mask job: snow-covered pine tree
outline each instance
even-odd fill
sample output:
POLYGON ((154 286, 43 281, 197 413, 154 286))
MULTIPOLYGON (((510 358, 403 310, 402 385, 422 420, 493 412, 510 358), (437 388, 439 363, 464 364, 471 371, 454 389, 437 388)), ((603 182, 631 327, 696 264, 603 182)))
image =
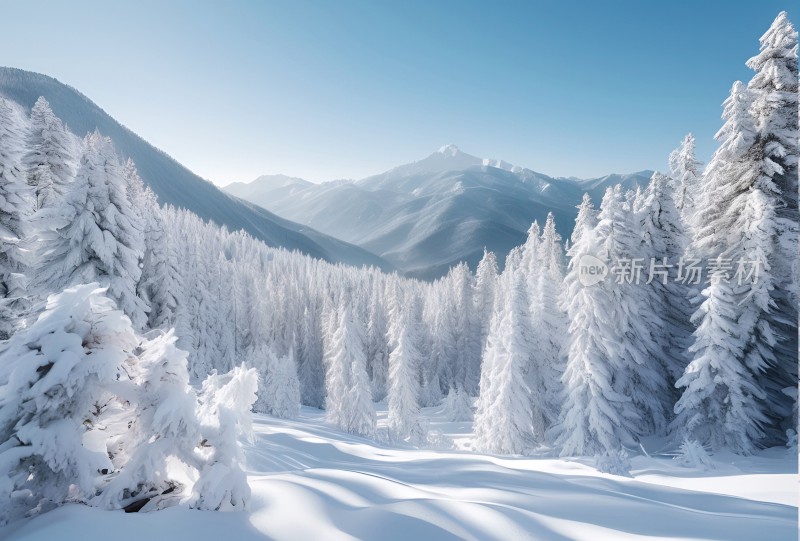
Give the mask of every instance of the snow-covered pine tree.
MULTIPOLYGON (((144 243, 146 247, 142 263, 142 271, 137 290, 138 295, 150 306, 147 327, 153 329, 170 327, 174 325, 178 299, 182 294, 179 282, 177 254, 165 222, 164 217, 156 196, 149 188, 143 188, 140 200, 140 208, 144 229, 144 243)), ((134 185, 139 185, 141 182, 131 161, 126 165, 126 175, 134 185)))
MULTIPOLYGON (((455 347, 455 320, 454 301, 446 292, 444 287, 438 287, 429 292, 428 304, 431 321, 430 363, 437 371, 441 389, 451 389, 456 386, 454 353, 455 347)), ((437 283, 442 286, 444 282, 437 283)))
MULTIPOLYGON (((798 404, 784 390, 797 388, 798 374, 798 284, 795 275, 799 242, 800 214, 798 207, 798 158, 800 154, 798 119, 798 34, 785 12, 781 12, 760 40, 760 53, 747 61, 747 66, 756 72, 747 87, 752 96, 751 111, 757 134, 754 147, 749 156, 754 159, 757 172, 756 186, 773 200, 764 205, 774 205, 775 229, 770 237, 772 256, 770 263, 770 271, 774 280, 774 288, 769 295, 776 305, 767 318, 775 336, 774 352, 777 360, 759 374, 759 383, 767 392, 767 412, 774 421, 769 435, 783 441, 786 428, 796 427, 792 420, 798 404)), ((752 339, 750 351, 759 347, 752 339)))
POLYGON ((242 454, 239 442, 240 435, 252 439, 252 425, 251 408, 257 399, 258 375, 256 369, 239 366, 226 374, 212 374, 203 382, 200 394, 199 417, 200 421, 204 464, 200 469, 199 476, 193 487, 191 506, 198 509, 227 511, 236 510, 246 510, 251 494, 246 475, 241 468, 242 454))
POLYGON ((498 277, 498 267, 495 253, 487 251, 484 247, 484 254, 476 270, 475 284, 474 303, 480 328, 480 348, 481 356, 488 335, 498 277))
POLYGON ((70 285, 97 281, 108 286, 108 294, 131 319, 135 328, 140 329, 145 325, 147 305, 136 295, 136 287, 141 275, 140 263, 144 249, 143 231, 129 200, 121 165, 110 140, 95 132, 86 137, 84 150, 79 171, 60 207, 41 209, 37 215, 40 224, 52 224, 53 228, 40 234, 41 240, 37 255, 38 264, 33 277, 40 292, 58 292, 70 285))
POLYGON ((304 311, 301 333, 301 346, 299 350, 298 376, 301 390, 301 400, 303 404, 321 409, 325 400, 325 371, 322 360, 323 356, 323 343, 320 336, 322 329, 316 307, 306 307, 304 311))
MULTIPOLYGON (((796 407, 794 399, 783 391, 797 384, 797 308, 793 294, 796 290, 792 267, 796 258, 798 222, 797 193, 798 125, 797 34, 784 12, 779 15, 761 39, 761 52, 746 63, 757 72, 747 87, 736 81, 724 106, 724 124, 717 135, 720 145, 708 166, 700 199, 705 221, 697 230, 690 251, 708 262, 722 255, 726 258, 754 257, 761 267, 756 283, 734 288, 730 296, 719 294, 710 308, 698 312, 700 328, 713 330, 716 324, 704 322, 721 311, 740 324, 717 337, 736 342, 744 340, 741 350, 730 345, 740 366, 734 371, 747 381, 754 376, 756 388, 767 392, 764 397, 754 392, 738 393, 751 403, 740 406, 740 415, 760 411, 769 417, 766 423, 758 415, 740 427, 729 426, 730 435, 706 434, 717 445, 733 445, 742 452, 749 452, 755 444, 783 441, 796 407), (767 439, 747 445, 742 434, 753 436, 761 433, 750 427, 758 425, 767 439), (729 302, 729 307, 717 306, 729 302)), ((690 364, 684 383, 683 410, 702 401, 692 396, 698 390, 689 381, 690 364)), ((721 401, 715 408, 723 412, 731 399, 720 391, 706 398, 721 401)), ((705 353, 702 341, 711 337, 695 334, 695 361, 705 353)), ((706 302, 716 289, 709 287, 704 295, 706 302)), ((675 424, 679 435, 685 427, 675 424)))
POLYGON ((411 307, 407 306, 402 311, 397 327, 396 344, 389 357, 388 423, 390 434, 394 440, 409 441, 414 444, 423 443, 426 439, 426 431, 420 416, 419 398, 421 390, 418 376, 419 370, 418 366, 422 360, 421 355, 416 346, 418 339, 415 332, 416 326, 411 313, 411 307))
POLYGON ((32 203, 30 190, 25 182, 19 164, 19 155, 21 151, 24 134, 24 123, 21 113, 7 100, 0 98, 0 341, 8 339, 19 326, 20 319, 24 317, 29 308, 29 296, 26 286, 26 271, 30 261, 25 244, 30 234, 29 219, 32 203))
POLYGON ((387 340, 387 327, 386 310, 384 304, 382 288, 376 285, 372 290, 372 300, 369 310, 369 319, 367 333, 367 350, 368 364, 373 400, 380 401, 386 398, 388 389, 388 369, 389 350, 387 340))
POLYGON ((366 368, 366 356, 364 350, 364 343, 363 332, 352 316, 350 309, 346 306, 341 311, 340 323, 341 330, 340 344, 346 351, 350 385, 345 398, 346 431, 352 434, 373 438, 376 431, 377 418, 372 399, 370 383, 366 368))
POLYGON ((64 196, 75 173, 75 156, 78 146, 74 140, 74 136, 70 134, 59 118, 55 115, 45 97, 39 97, 31 111, 29 129, 25 146, 26 151, 22 159, 22 165, 28 185, 34 190, 33 211, 51 207, 60 206, 60 199, 64 196))
POLYGON ((279 356, 266 346, 256 347, 260 360, 247 361, 249 366, 258 367, 260 378, 262 383, 259 388, 259 398, 255 406, 255 410, 278 418, 291 419, 296 418, 300 411, 300 388, 293 351, 286 355, 279 356), (254 362, 260 362, 260 364, 250 364, 254 362))
POLYGON ((351 308, 344 303, 339 309, 329 315, 329 331, 333 334, 326 342, 327 371, 326 376, 326 415, 328 422, 349 433, 370 437, 375 436, 376 416, 372 402, 368 376, 366 372, 366 359, 362 334, 353 318, 351 308))
POLYGON ((526 275, 519 270, 511 274, 505 273, 501 280, 506 293, 501 302, 497 303, 485 355, 478 408, 475 417, 475 447, 481 451, 500 454, 523 454, 535 441, 535 437, 541 435, 545 427, 541 412, 533 409, 532 390, 528 384, 531 367, 532 342, 530 338, 526 275))
POLYGON ((539 242, 538 275, 532 280, 528 278, 528 284, 534 288, 529 290, 532 339, 533 372, 536 376, 530 382, 535 397, 534 408, 540 412, 546 427, 555 422, 563 399, 563 387, 560 379, 564 370, 562 358, 562 351, 568 323, 558 298, 562 290, 564 277, 563 265, 564 257, 561 244, 561 236, 557 233, 553 214, 549 213, 539 242))
POLYGON ((46 309, 30 327, 15 334, 0 356, 0 497, 4 503, 0 511, 0 520, 6 521, 26 513, 36 513, 69 500, 86 502, 95 495, 95 483, 99 481, 101 471, 110 471, 113 465, 103 444, 108 437, 98 422, 116 388, 125 362, 133 353, 138 341, 127 317, 114 306, 97 284, 75 286, 49 298, 46 309), (92 432, 100 446, 86 447, 88 432, 92 432))
POLYGON ((567 365, 563 378, 567 397, 559 421, 553 428, 553 435, 562 455, 594 455, 634 444, 639 436, 651 432, 664 425, 666 413, 659 399, 667 392, 666 383, 658 366, 654 366, 647 352, 653 349, 649 332, 641 316, 640 285, 618 282, 611 274, 598 284, 583 286, 579 279, 582 258, 589 255, 596 257, 610 266, 637 256, 638 238, 632 230, 630 213, 624 209, 619 188, 609 188, 604 196, 598 223, 594 230, 584 229, 571 248, 571 259, 565 283, 565 301, 570 322, 567 365))
MULTIPOLYGON (((689 437, 718 449, 725 447, 744 453, 752 452, 756 443, 763 435, 762 427, 769 419, 764 415, 762 401, 766 394, 758 385, 752 372, 742 361, 742 355, 746 345, 741 333, 733 285, 726 278, 723 271, 711 276, 711 282, 703 292, 704 302, 693 318, 699 325, 694 335, 695 340, 690 349, 693 359, 677 383, 678 387, 684 388, 683 394, 675 406, 676 419, 674 425, 680 440, 689 437)), ((720 269, 725 267, 720 258, 717 265, 720 269)))
MULTIPOLYGON (((650 355, 659 361, 669 381, 669 388, 674 391, 674 383, 682 374, 688 362, 685 352, 691 343, 692 328, 690 322, 691 310, 689 302, 690 293, 689 286, 677 279, 677 272, 673 270, 684 253, 686 242, 682 219, 673 199, 673 189, 667 176, 655 172, 644 194, 641 209, 638 215, 638 227, 642 240, 641 255, 645 266, 653 267, 644 269, 645 277, 639 285, 645 297, 645 308, 640 315, 647 320, 654 347, 650 355)), ((670 411, 678 397, 672 392, 662 398, 666 410, 670 411)))
POLYGON ((696 159, 695 146, 695 137, 690 132, 684 138, 678 148, 672 151, 669 157, 670 176, 674 183, 675 205, 680 214, 684 230, 689 232, 693 231, 696 208, 696 199, 702 176, 702 163, 696 159))
POLYGON ((476 395, 478 391, 480 378, 481 348, 478 322, 473 307, 473 282, 474 278, 466 263, 462 263, 450 270, 449 278, 455 303, 454 323, 455 361, 454 372, 456 384, 467 391, 471 395, 476 395))
POLYGON ((588 193, 584 193, 580 204, 576 207, 578 210, 572 235, 571 236, 571 245, 574 246, 580 243, 582 236, 587 232, 592 231, 597 224, 597 212, 594 207, 591 199, 588 193))
POLYGON ((451 388, 443 403, 443 411, 448 421, 453 422, 470 422, 473 420, 472 401, 468 394, 457 388, 451 388))
POLYGON ((170 461, 176 459, 192 470, 201 466, 197 448, 201 440, 199 423, 197 417, 197 395, 189 383, 186 353, 175 346, 176 339, 173 333, 156 330, 141 342, 136 356, 129 357, 124 366, 129 380, 122 380, 133 385, 130 391, 135 408, 132 415, 122 415, 117 423, 124 423, 123 431, 107 445, 113 458, 114 468, 100 488, 100 494, 93 499, 94 504, 107 508, 118 508, 145 503, 143 510, 161 509, 183 497, 185 488, 177 478, 170 476, 170 461))

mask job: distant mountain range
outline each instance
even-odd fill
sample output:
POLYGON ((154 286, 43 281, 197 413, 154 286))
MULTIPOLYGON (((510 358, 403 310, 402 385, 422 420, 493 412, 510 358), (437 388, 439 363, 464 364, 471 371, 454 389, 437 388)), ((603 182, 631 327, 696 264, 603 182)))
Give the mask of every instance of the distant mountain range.
POLYGON ((455 145, 446 145, 426 158, 358 181, 337 181, 315 184, 301 179, 279 175, 263 176, 249 183, 234 183, 224 188, 228 193, 263 207, 285 218, 303 223, 379 255, 407 274, 427 279, 440 277, 454 264, 464 260, 474 267, 481 258, 484 247, 496 252, 501 263, 510 249, 524 242, 529 225, 535 220, 543 224, 548 212, 553 212, 558 229, 565 238, 571 234, 578 205, 584 192, 588 192, 598 206, 607 186, 621 184, 629 190, 648 183, 653 171, 645 171, 624 175, 614 174, 595 179, 555 178, 499 160, 482 159, 462 152, 455 145))
POLYGON ((211 220, 232 230, 242 229, 271 246, 300 251, 313 257, 360 266, 374 265, 390 272, 394 267, 383 259, 364 249, 320 232, 312 228, 275 215, 264 208, 226 194, 210 182, 199 177, 116 121, 80 92, 48 76, 12 68, 0 67, 0 94, 30 110, 40 95, 47 99, 56 115, 60 117, 76 135, 82 136, 96 129, 112 139, 118 151, 126 159, 132 157, 144 182, 152 188, 161 203, 188 209, 204 219, 211 220))

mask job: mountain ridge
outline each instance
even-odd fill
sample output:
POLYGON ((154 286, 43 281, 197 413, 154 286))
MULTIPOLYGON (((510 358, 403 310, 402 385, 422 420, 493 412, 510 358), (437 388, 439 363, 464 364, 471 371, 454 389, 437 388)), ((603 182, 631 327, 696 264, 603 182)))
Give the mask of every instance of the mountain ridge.
POLYGON ((161 204, 169 204, 192 211, 204 220, 211 220, 232 230, 243 230, 272 246, 300 251, 312 257, 359 266, 372 265, 387 271, 393 270, 393 265, 362 248, 322 233, 304 224, 298 224, 274 214, 263 207, 240 199, 221 190, 210 182, 193 173, 164 151, 157 148, 117 121, 90 99, 75 88, 46 75, 9 67, 0 67, 0 94, 30 110, 38 97, 45 96, 56 115, 62 119, 71 131, 80 136, 97 129, 105 136, 110 137, 123 159, 132 158, 142 179, 157 195, 161 204))
POLYGON ((565 239, 571 234, 577 207, 584 192, 588 192, 598 206, 607 185, 622 184, 626 190, 646 184, 653 172, 648 170, 625 174, 613 174, 591 179, 552 177, 500 160, 479 158, 463 152, 456 145, 446 145, 425 158, 347 183, 324 182, 317 185, 301 179, 286 182, 277 188, 265 179, 290 178, 285 176, 263 176, 250 183, 236 183, 225 188, 230 193, 264 206, 279 215, 308 224, 380 255, 408 274, 432 280, 444 274, 454 264, 464 260, 474 268, 482 255, 484 247, 496 252, 501 262, 510 249, 524 242, 528 228, 535 219, 543 224, 548 212, 553 212, 560 232, 565 239))

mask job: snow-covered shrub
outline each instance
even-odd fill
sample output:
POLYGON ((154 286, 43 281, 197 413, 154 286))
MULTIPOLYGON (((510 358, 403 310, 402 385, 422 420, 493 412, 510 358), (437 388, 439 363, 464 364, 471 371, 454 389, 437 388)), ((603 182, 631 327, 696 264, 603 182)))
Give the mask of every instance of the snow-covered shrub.
POLYGON ((259 397, 254 407, 255 411, 281 418, 289 419, 296 418, 300 411, 300 386, 294 357, 291 353, 285 356, 278 356, 268 346, 262 346, 255 349, 253 354, 248 355, 248 366, 258 367, 261 384, 259 390, 259 397))
POLYGON ((451 389, 444 401, 443 410, 448 421, 453 422, 467 422, 472 421, 473 416, 472 405, 472 400, 466 392, 461 390, 457 387, 451 389))
POLYGON ((598 471, 614 475, 630 477, 630 473, 631 465, 628 453, 623 449, 608 450, 603 454, 596 457, 595 466, 598 471))
POLYGON ((26 513, 30 514, 69 501, 87 501, 95 495, 95 486, 102 473, 113 469, 105 444, 108 437, 103 431, 102 418, 117 389, 124 364, 138 343, 130 321, 105 295, 105 289, 90 284, 77 286, 49 298, 45 310, 32 326, 14 335, 7 347, 0 355, 0 502, 0 520, 6 521, 26 513))
POLYGON ((103 507, 118 508, 137 502, 148 502, 148 508, 159 508, 167 505, 161 503, 159 496, 166 494, 171 502, 182 493, 182 486, 170 475, 169 458, 176 458, 189 468, 199 467, 197 446, 200 441, 200 427, 197 418, 197 397, 189 382, 186 353, 175 346, 176 338, 172 332, 166 333, 156 330, 140 343, 138 355, 127 367, 135 393, 134 415, 126 415, 127 429, 111 444, 118 459, 114 461, 117 471, 112 475, 97 502, 103 507))
POLYGON ((438 429, 428 430, 426 448, 437 450, 451 450, 455 448, 453 440, 438 429))
POLYGON ((242 454, 238 440, 240 434, 252 438, 252 426, 251 409, 257 398, 258 376, 256 369, 239 366, 223 376, 212 372, 203 383, 200 395, 200 406, 199 411, 203 452, 205 462, 200 471, 200 476, 193 488, 192 506, 199 509, 228 511, 246 509, 251 493, 245 474, 241 468, 242 454))
POLYGON ((715 468, 713 462, 706 449, 699 441, 686 438, 682 442, 674 459, 682 466, 690 468, 709 469, 715 468))

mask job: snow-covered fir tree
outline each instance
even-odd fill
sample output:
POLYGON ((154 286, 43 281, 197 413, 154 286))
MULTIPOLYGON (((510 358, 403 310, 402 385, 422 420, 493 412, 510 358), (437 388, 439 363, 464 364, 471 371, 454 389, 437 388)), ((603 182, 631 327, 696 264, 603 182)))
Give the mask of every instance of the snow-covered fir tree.
POLYGON ((325 406, 328 421, 345 431, 358 435, 370 437, 374 436, 376 425, 376 414, 372 402, 369 380, 366 370, 366 360, 363 335, 352 315, 352 309, 345 304, 329 316, 328 332, 333 333, 326 344, 327 369, 326 380, 327 393, 325 406))
POLYGON ((95 284, 76 286, 50 298, 45 310, 31 327, 14 335, 0 358, 0 479, 0 496, 8 505, 3 506, 1 520, 5 521, 27 512, 37 512, 70 500, 87 502, 95 496, 95 483, 100 481, 101 472, 113 469, 108 453, 86 447, 83 442, 89 432, 103 437, 101 416, 123 370, 123 365, 138 343, 128 320, 95 284))
POLYGON ((189 384, 187 353, 176 348, 174 332, 153 331, 153 336, 140 341, 138 356, 128 358, 124 368, 133 386, 127 393, 135 397, 135 407, 132 418, 128 419, 123 415, 121 421, 126 422, 125 429, 109 442, 114 467, 111 474, 103 482, 101 492, 93 502, 107 508, 124 508, 132 504, 144 503, 143 510, 163 508, 182 496, 185 488, 178 479, 170 476, 170 460, 177 460, 188 468, 200 467, 197 447, 201 440, 197 411, 197 397, 195 391, 189 384))
POLYGON ((141 275, 140 265, 144 250, 143 228, 129 200, 121 165, 110 140, 95 132, 86 136, 80 169, 59 207, 41 209, 38 214, 40 222, 48 229, 42 233, 37 255, 38 265, 33 278, 39 290, 44 292, 59 291, 70 285, 98 281, 109 286, 108 294, 131 319, 136 329, 141 329, 145 325, 147 306, 136 294, 136 287, 141 275))
POLYGON ((74 137, 55 114, 44 97, 39 97, 32 109, 22 165, 28 185, 33 189, 32 207, 34 211, 59 205, 75 173, 76 160, 75 155, 77 145, 74 137))
MULTIPOLYGON (((644 297, 645 306, 640 315, 647 320, 654 347, 649 350, 650 358, 658 360, 670 383, 669 387, 674 389, 674 383, 680 377, 688 362, 685 353, 691 342, 692 329, 690 323, 691 310, 689 300, 692 293, 689 285, 683 283, 675 270, 684 254, 686 242, 681 216, 674 202, 672 185, 664 174, 655 172, 644 194, 637 221, 642 241, 641 256, 644 265, 642 281, 639 285, 644 297)), ((665 410, 671 410, 677 397, 671 392, 662 398, 665 410)))
POLYGON ((406 440, 416 444, 424 442, 426 438, 426 431, 421 420, 419 403, 420 399, 419 368, 422 358, 414 343, 419 340, 415 332, 416 328, 412 312, 413 306, 403 308, 397 326, 396 344, 391 353, 389 359, 388 421, 391 438, 398 440, 406 440))
POLYGON ((529 373, 532 369, 531 356, 533 348, 530 332, 526 278, 523 272, 519 270, 511 274, 504 273, 503 283, 504 292, 496 304, 482 368, 481 391, 475 416, 475 448, 483 451, 501 454, 523 454, 544 432, 544 423, 542 412, 534 407, 534 397, 535 393, 543 393, 542 389, 531 390, 529 373))
POLYGON ((20 320, 28 310, 29 302, 26 275, 30 261, 25 243, 30 234, 31 194, 20 169, 19 158, 23 147, 24 125, 20 111, 7 100, 0 98, 0 185, 0 340, 7 340, 20 325, 20 320))
POLYGON ((696 146, 694 134, 689 133, 684 138, 679 146, 670 154, 669 159, 670 176, 673 181, 675 197, 675 205, 680 214, 684 229, 688 231, 693 230, 695 215, 697 211, 696 200, 702 177, 702 163, 696 159, 696 146))
POLYGON ((447 395, 443 403, 443 410, 448 421, 453 422, 470 422, 473 420, 472 401, 471 397, 465 392, 456 387, 451 389, 447 395))
POLYGON ((382 289, 377 281, 373 289, 372 301, 369 308, 369 319, 367 331, 367 346, 368 370, 370 377, 373 399, 378 402, 385 398, 388 390, 389 350, 387 339, 387 318, 382 289))
POLYGON ((286 355, 277 355, 269 348, 265 346, 255 348, 256 353, 249 356, 248 365, 257 368, 260 375, 259 398, 255 405, 255 410, 264 413, 280 418, 291 419, 295 418, 299 415, 300 407, 300 388, 294 356, 292 350, 286 355))
POLYGON ((532 338, 533 372, 535 376, 530 382, 536 392, 535 408, 539 410, 547 427, 555 422, 562 402, 562 385, 560 379, 563 372, 562 350, 567 328, 566 314, 562 311, 559 298, 563 285, 564 274, 563 267, 564 256, 560 236, 556 230, 554 217, 551 212, 548 216, 538 244, 538 257, 539 263, 535 270, 536 276, 528 278, 532 338))
MULTIPOLYGON (((740 426, 718 425, 715 431, 728 430, 731 434, 707 433, 703 435, 716 445, 734 445, 743 452, 751 451, 753 442, 743 441, 760 433, 747 427, 763 425, 764 441, 783 441, 787 427, 793 422, 796 403, 784 390, 796 387, 797 379, 797 355, 797 310, 792 262, 796 258, 798 217, 797 198, 798 113, 797 108, 797 34, 785 13, 781 13, 761 39, 761 52, 746 63, 756 73, 748 85, 736 82, 724 106, 724 125, 717 135, 720 145, 708 166, 700 199, 704 213, 704 224, 697 229, 690 251, 709 262, 721 257, 736 264, 743 260, 759 267, 757 278, 741 282, 737 279, 729 294, 718 293, 719 286, 706 288, 703 295, 705 308, 698 311, 693 360, 682 379, 684 395, 676 408, 684 412, 688 404, 699 404, 706 393, 690 383, 698 363, 707 356, 705 340, 730 341, 728 349, 739 366, 728 371, 744 381, 726 381, 731 397, 719 390, 707 399, 721 401, 712 408, 725 411, 734 399, 733 394, 750 403, 739 406, 738 415, 753 414, 749 424, 740 419, 740 426), (727 314, 738 325, 720 330, 720 323, 706 320, 715 318, 717 313, 727 314), (754 381, 757 392, 737 393, 736 386, 747 388, 749 381, 754 381), (766 424, 756 412, 761 412, 770 419, 766 424)), ((678 434, 689 429, 676 422, 678 434)))
POLYGON ((494 253, 489 251, 484 248, 484 254, 476 269, 475 282, 475 290, 474 303, 480 327, 480 341, 479 346, 481 350, 481 354, 487 338, 489 330, 496 291, 499 271, 496 257, 494 253))
POLYGON ((229 373, 220 375, 213 374, 204 381, 200 394, 199 415, 203 464, 200 469, 198 478, 193 487, 191 506, 203 510, 246 510, 251 493, 245 473, 241 468, 242 454, 239 442, 240 435, 252 438, 251 409, 257 399, 258 375, 256 369, 239 366, 229 373))
POLYGON ((630 212, 625 210, 620 191, 609 187, 604 197, 598 224, 591 232, 585 228, 571 248, 571 258, 566 283, 565 301, 570 322, 567 365, 563 378, 566 400, 559 421, 552 429, 562 455, 592 455, 634 444, 640 436, 657 430, 665 425, 667 415, 659 398, 667 392, 667 382, 663 373, 651 360, 647 352, 656 349, 641 315, 642 305, 641 286, 623 279, 621 283, 611 274, 597 284, 585 286, 580 281, 581 259, 592 255, 610 267, 638 256, 639 240, 632 230, 630 212))

